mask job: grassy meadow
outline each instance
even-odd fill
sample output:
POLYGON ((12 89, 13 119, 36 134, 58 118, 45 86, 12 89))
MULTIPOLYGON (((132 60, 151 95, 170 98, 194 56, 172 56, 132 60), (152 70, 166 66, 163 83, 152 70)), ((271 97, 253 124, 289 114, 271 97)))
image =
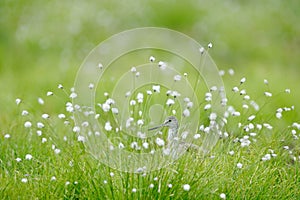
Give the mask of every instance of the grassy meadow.
MULTIPOLYGON (((300 93, 299 89, 300 61, 299 53, 300 49, 300 4, 297 0, 285 1, 216 1, 132 1, 51 1, 47 2, 34 0, 24 1, 2 0, 0 6, 0 199, 7 199, 299 199, 300 168, 300 93), (110 168, 89 154, 82 141, 74 129, 73 113, 66 108, 67 102, 72 102, 71 91, 80 65, 91 50, 101 42, 116 33, 137 27, 165 27, 184 33, 206 47, 211 41, 214 47, 208 51, 218 67, 222 76, 228 101, 226 108, 226 121, 216 145, 210 152, 204 155, 198 152, 189 151, 172 164, 156 171, 141 173, 129 173, 110 168)), ((202 109, 207 102, 203 101, 200 114, 208 119, 209 111, 202 109)), ((194 134, 205 135, 205 131, 201 128, 194 134)))

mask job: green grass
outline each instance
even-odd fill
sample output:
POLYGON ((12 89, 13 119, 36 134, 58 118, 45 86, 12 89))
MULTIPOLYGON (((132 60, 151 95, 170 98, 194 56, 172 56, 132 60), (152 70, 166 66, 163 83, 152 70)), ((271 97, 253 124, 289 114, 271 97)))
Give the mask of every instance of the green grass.
MULTIPOLYGON (((2 0, 0 6, 0 199, 220 199, 220 193, 226 194, 226 199, 300 199, 299 187, 300 177, 299 170, 300 143, 292 134, 293 128, 299 138, 300 130, 290 126, 295 122, 299 122, 299 64, 300 7, 298 0, 284 1, 267 0, 263 2, 256 0, 247 2, 237 1, 232 2, 210 1, 177 1, 171 2, 151 1, 147 2, 127 1, 91 1, 87 2, 75 1, 52 1, 47 3, 34 0, 24 1, 14 1, 2 0), (171 28, 187 34, 204 45, 212 41, 214 46, 210 53, 219 67, 225 70, 224 82, 229 100, 228 105, 232 105, 241 113, 241 117, 229 117, 224 131, 229 133, 229 138, 221 138, 209 154, 205 155, 195 152, 189 152, 172 164, 163 169, 143 174, 126 173, 110 168, 92 157, 82 143, 77 141, 77 135, 72 131, 74 124, 70 114, 65 112, 66 101, 71 101, 68 97, 79 65, 95 45, 114 34, 127 29, 145 26, 155 26, 171 28), (248 123, 247 118, 253 114, 257 115, 252 124, 270 123, 274 129, 252 130, 258 134, 250 137, 251 144, 247 147, 243 147, 236 139, 250 134, 242 129, 248 123), (262 106, 258 113, 252 107, 244 111, 241 107, 244 101, 242 96, 231 91, 235 85, 245 89, 252 99, 262 106), (275 115, 277 108, 296 106, 294 111, 284 112, 282 119, 277 119, 275 115), (45 123, 41 136, 37 135, 36 122, 45 123), (262 157, 273 152, 278 156, 262 162, 262 157), (235 70, 235 76, 229 76, 227 71, 230 67, 235 70), (65 91, 55 89, 60 82, 65 86, 65 91), (274 93, 270 99, 264 96, 265 90, 274 93), (45 101, 44 105, 37 104, 37 97, 42 97, 45 101), (32 128, 24 128, 25 121, 32 121, 32 128), (239 81, 244 76, 248 79, 243 85, 239 86, 239 81), (15 103, 15 98, 21 98, 23 102, 18 107, 15 103), (67 118, 62 120, 56 116, 60 113, 65 113, 67 118), (49 113, 50 119, 41 118, 42 113, 49 113), (55 95, 47 98, 46 91, 53 91, 55 95), (190 191, 183 190, 184 184, 190 184, 190 191), (286 88, 291 88, 291 94, 283 93, 286 88), (27 110, 29 115, 21 116, 22 110, 27 110), (263 79, 268 79, 269 86, 263 85, 263 79), (33 155, 31 160, 25 160, 27 154, 33 155), (237 166, 238 162, 244 164, 240 170, 237 166), (63 124, 67 119, 71 124, 63 124), (242 127, 238 128, 238 123, 243 123, 242 127), (8 133, 11 138, 4 138, 8 133), (42 138, 48 139, 43 144, 42 138), (28 180, 25 184, 21 179, 28 180), (233 151, 233 155, 228 154, 233 151)), ((208 117, 204 111, 202 117, 208 117)))
MULTIPOLYGON (((197 199, 220 199, 220 194, 225 193, 227 199, 298 199, 300 195, 298 188, 299 178, 299 140, 293 138, 291 131, 295 129, 299 138, 299 130, 292 126, 295 111, 283 112, 283 119, 275 118, 276 104, 272 103, 272 98, 277 99, 276 94, 269 99, 265 97, 261 103, 266 105, 258 112, 250 109, 238 117, 228 117, 228 123, 225 128, 230 137, 220 138, 217 144, 209 154, 205 155, 198 152, 188 152, 172 164, 162 169, 150 172, 137 174, 118 171, 107 166, 92 157, 86 150, 82 143, 77 141, 77 135, 72 132, 73 122, 70 118, 70 114, 66 113, 67 119, 71 124, 65 125, 64 120, 57 118, 58 111, 64 112, 64 102, 68 102, 68 95, 58 89, 54 89, 55 95, 47 97, 41 94, 47 104, 43 105, 27 102, 25 98, 19 105, 12 106, 16 118, 9 128, 1 137, 1 182, 0 193, 2 199, 31 199, 35 198, 46 199, 197 199), (235 139, 251 133, 237 127, 238 121, 245 125, 249 123, 246 119, 252 114, 257 114, 252 124, 272 123, 273 129, 269 130, 265 128, 251 130, 258 134, 250 137, 251 145, 241 148, 241 143, 235 139), (46 125, 42 129, 42 135, 38 136, 36 132, 36 122, 42 122, 46 125), (277 154, 269 160, 261 161, 264 156, 272 153, 277 154), (29 128, 24 128, 25 121, 31 121, 33 126, 29 128), (25 109, 29 111, 29 115, 21 117, 21 112, 25 109), (49 113, 50 119, 44 119, 40 117, 44 113, 49 113), (184 184, 190 184, 190 191, 183 190, 184 184), (26 153, 34 157, 30 160, 25 159, 26 153), (237 163, 242 163, 242 168, 237 168, 237 163), (4 138, 5 133, 9 134, 11 138, 4 138), (42 143, 42 138, 46 138, 47 142, 42 143), (55 149, 59 149, 60 153, 55 153, 55 149), (26 178, 27 182, 22 182, 22 178, 26 178), (16 158, 22 158, 18 163, 16 158), (53 107, 60 107, 60 109, 53 109, 53 107), (289 150, 283 148, 289 146, 289 150), (231 150, 234 154, 230 155, 231 150)), ((242 98, 239 94, 235 94, 228 86, 229 104, 240 110, 242 98)), ((224 81, 232 79, 229 75, 224 77, 224 81)), ((282 94, 288 99, 289 94, 282 94)), ((238 78, 235 83, 239 84, 238 78)))

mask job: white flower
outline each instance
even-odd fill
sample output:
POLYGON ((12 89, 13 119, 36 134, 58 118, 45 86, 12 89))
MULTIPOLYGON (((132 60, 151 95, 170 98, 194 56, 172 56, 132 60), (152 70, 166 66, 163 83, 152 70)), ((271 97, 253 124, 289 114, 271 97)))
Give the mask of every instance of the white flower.
POLYGON ((210 91, 216 91, 217 90, 217 86, 212 86, 210 89, 210 91))
POLYGON ((23 183, 27 183, 28 181, 28 179, 26 178, 22 178, 21 181, 23 183))
POLYGON ((85 142, 85 137, 80 135, 77 137, 77 141, 80 142, 85 142))
POLYGON ((69 112, 73 112, 74 110, 72 103, 68 102, 66 104, 66 111, 69 112))
POLYGON ((131 107, 132 106, 136 105, 136 101, 135 100, 131 100, 130 103, 131 107))
POLYGON ((41 106, 42 105, 44 104, 44 100, 42 98, 38 98, 38 102, 41 106))
POLYGON ((108 112, 110 109, 110 105, 106 103, 102 104, 102 109, 104 112, 108 112))
POLYGON ((53 94, 53 92, 49 91, 48 91, 46 95, 48 96, 52 96, 53 94))
POLYGON ((99 69, 102 69, 103 68, 103 64, 101 63, 99 63, 98 66, 99 69))
POLYGON ((209 102, 212 101, 212 96, 206 96, 205 99, 205 101, 209 102))
POLYGON ((246 94, 246 90, 244 89, 240 91, 240 95, 245 95, 246 94))
POLYGON ((195 134, 194 137, 194 139, 198 139, 202 136, 199 134, 195 134))
POLYGON ((165 62, 161 61, 158 62, 158 68, 159 66, 162 70, 166 69, 167 65, 165 62))
POLYGON ((211 108, 211 104, 207 104, 204 106, 204 110, 207 110, 211 108))
POLYGON ((118 148, 119 146, 119 150, 120 149, 126 148, 125 147, 123 143, 119 143, 118 148))
POLYGON ((61 150, 56 148, 54 151, 55 154, 59 154, 61 151, 61 150))
POLYGON ((16 158, 17 163, 18 162, 21 162, 23 160, 20 158, 16 158))
POLYGON ((189 184, 185 184, 184 183, 183 188, 185 191, 189 191, 190 189, 190 185, 189 184))
POLYGON ((249 137, 245 136, 243 138, 239 140, 241 144, 241 147, 246 147, 250 145, 251 143, 251 141, 247 138, 249 137))
POLYGON ((77 97, 77 93, 73 92, 72 92, 69 97, 72 99, 76 98, 77 97))
POLYGON ((80 132, 80 127, 78 126, 74 126, 73 128, 73 132, 78 133, 80 132))
POLYGON ((227 153, 232 156, 232 154, 233 156, 235 152, 232 150, 227 153))
POLYGON ((232 113, 232 116, 240 116, 240 112, 236 111, 232 113))
POLYGON ((249 106, 245 104, 244 103, 242 107, 245 109, 248 109, 249 107, 249 106))
POLYGON ((4 137, 5 138, 7 139, 11 137, 10 134, 5 134, 4 137))
POLYGON ((262 161, 266 161, 271 159, 271 154, 267 154, 263 156, 262 161))
POLYGON ((94 88, 94 84, 92 83, 90 83, 88 87, 89 89, 93 89, 94 88))
POLYGON ((237 87, 235 87, 231 90, 236 93, 237 92, 239 92, 239 88, 237 87))
POLYGON ((58 87, 58 89, 63 89, 63 85, 61 84, 59 84, 58 87))
POLYGON ((133 193, 137 192, 137 190, 138 189, 134 188, 132 190, 133 193))
POLYGON ((142 103, 143 101, 143 97, 144 99, 143 93, 138 93, 137 96, 138 103, 142 103))
POLYGON ((237 163, 236 167, 237 165, 237 168, 241 169, 243 166, 243 164, 241 163, 237 163))
POLYGON ((220 195, 221 200, 222 199, 226 199, 226 194, 222 193, 220 195))
POLYGON ((149 186, 149 188, 154 188, 154 184, 151 183, 149 186))
POLYGON ((44 128, 44 124, 41 122, 37 122, 37 127, 40 128, 44 128))
POLYGON ((173 185, 172 184, 168 184, 168 188, 172 188, 173 185))
POLYGON ((132 67, 131 70, 132 73, 136 73, 137 69, 136 71, 136 67, 132 67))
POLYGON ((257 111, 259 110, 259 105, 254 101, 250 101, 251 106, 257 111))
POLYGON ((155 61, 155 57, 151 56, 150 56, 149 60, 150 62, 154 62, 155 61))
POLYGON ((34 157, 30 154, 26 154, 25 157, 26 160, 30 160, 34 157))
POLYGON ((249 95, 245 95, 243 99, 246 100, 250 100, 250 96, 249 95))
POLYGON ((46 138, 42 138, 42 143, 48 142, 47 141, 47 139, 46 138))
POLYGON ((200 53, 203 54, 205 50, 204 47, 200 47, 199 50, 200 53))
POLYGON ((181 76, 179 75, 175 75, 174 77, 174 81, 180 81, 181 80, 181 76))
POLYGON ((165 141, 164 140, 160 138, 156 138, 156 144, 159 146, 164 146, 165 145, 165 141))
POLYGON ((290 93, 291 92, 290 89, 285 89, 285 90, 286 93, 290 93))
POLYGON ((41 136, 42 135, 42 131, 41 130, 37 130, 36 132, 38 136, 41 136))
POLYGON ((264 84, 267 85, 268 85, 268 80, 266 79, 264 79, 264 84))
POLYGON ((255 119, 256 116, 254 115, 252 115, 248 117, 248 121, 253 121, 251 120, 255 119))
POLYGON ((166 105, 168 105, 169 106, 174 104, 176 102, 172 99, 168 99, 166 103, 166 105))
POLYGON ((49 114, 45 114, 47 113, 43 114, 42 115, 43 120, 44 119, 48 119, 49 118, 49 114))
POLYGON ((219 73, 220 76, 224 76, 225 75, 225 71, 224 70, 220 70, 219 73))
POLYGON ((23 110, 21 114, 23 116, 25 116, 29 114, 30 113, 26 110, 23 110))
POLYGON ((267 97, 272 97, 272 93, 268 92, 264 92, 264 95, 267 97))
POLYGON ((106 131, 111 131, 112 130, 112 126, 111 126, 110 122, 106 122, 105 125, 105 127, 104 127, 106 131))
POLYGON ((244 76, 240 81, 241 85, 242 84, 246 81, 246 78, 244 76))
POLYGON ((215 121, 217 117, 217 114, 215 113, 211 113, 209 117, 209 118, 211 121, 215 121))
POLYGON ((144 122, 142 119, 139 119, 137 122, 138 125, 141 126, 145 123, 144 122))
POLYGON ((56 177, 54 176, 52 176, 50 180, 51 181, 56 181, 56 177))
POLYGON ((33 124, 29 121, 26 121, 24 124, 25 128, 30 128, 32 125, 33 124))
POLYGON ((148 142, 145 142, 141 145, 146 149, 150 148, 149 147, 149 143, 148 142))
POLYGON ((263 126, 270 130, 274 129, 273 128, 270 124, 266 123, 264 123, 263 126))
POLYGON ((135 121, 134 120, 133 118, 129 118, 128 120, 127 118, 126 124, 126 128, 129 128, 131 126, 131 122, 135 121))
POLYGON ((183 112, 183 116, 185 117, 189 117, 190 115, 190 111, 187 109, 186 108, 183 112))
POLYGON ((229 75, 233 76, 235 72, 234 71, 233 69, 229 69, 228 71, 229 75))
POLYGON ((282 113, 278 112, 276 114, 276 118, 281 119, 282 117, 282 113))
POLYGON ((112 108, 111 111, 112 109, 112 113, 116 114, 120 113, 119 112, 118 108, 112 108))
POLYGON ((112 172, 110 172, 110 176, 113 177, 114 177, 114 173, 112 172))
POLYGON ((208 48, 212 48, 212 46, 213 46, 211 42, 208 44, 208 48))
POLYGON ((160 93, 160 85, 153 85, 152 88, 154 92, 160 93))
POLYGON ((130 146, 132 149, 136 149, 137 150, 141 148, 139 147, 137 142, 132 142, 130 145, 130 146))
POLYGON ((15 100, 15 101, 18 106, 20 104, 22 100, 18 98, 15 100))
POLYGON ((58 118, 62 119, 66 117, 64 114, 60 114, 59 113, 58 118))
POLYGON ((253 137, 254 137, 258 134, 254 132, 253 132, 252 131, 249 135, 253 137))

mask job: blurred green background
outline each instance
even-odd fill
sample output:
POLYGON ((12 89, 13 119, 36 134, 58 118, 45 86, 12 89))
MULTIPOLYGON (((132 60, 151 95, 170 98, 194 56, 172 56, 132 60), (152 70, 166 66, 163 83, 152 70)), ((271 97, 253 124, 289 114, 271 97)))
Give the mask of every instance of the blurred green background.
POLYGON ((63 83, 67 86, 71 87, 80 64, 90 51, 100 42, 112 35, 121 31, 138 27, 154 26, 170 28, 185 33, 203 45, 213 41, 214 48, 209 52, 220 69, 226 69, 233 68, 238 74, 245 75, 248 79, 249 87, 255 89, 261 86, 264 78, 268 79, 272 90, 281 91, 288 87, 292 90, 291 99, 283 100, 292 104, 297 104, 300 94, 298 90, 299 85, 300 65, 300 0, 282 1, 278 0, 228 1, 196 1, 191 0, 179 1, 174 0, 166 1, 153 0, 149 1, 136 1, 132 0, 120 1, 87 1, 71 0, 61 1, 57 0, 49 1, 30 0, 26 1, 12 0, 0 0, 0 109, 2 122, 10 111, 16 97, 34 98, 55 87, 59 83, 63 83))

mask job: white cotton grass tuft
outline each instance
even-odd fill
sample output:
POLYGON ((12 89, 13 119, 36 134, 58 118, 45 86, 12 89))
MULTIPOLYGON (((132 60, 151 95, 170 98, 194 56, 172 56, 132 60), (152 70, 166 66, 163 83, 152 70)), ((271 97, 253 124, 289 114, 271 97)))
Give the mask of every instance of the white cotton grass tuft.
POLYGON ((272 97, 272 93, 268 92, 264 92, 264 95, 267 97, 272 97))
POLYGON ((46 94, 46 96, 52 96, 53 94, 53 92, 52 91, 48 91, 46 94))
POLYGON ((30 128, 32 125, 33 124, 29 121, 26 121, 24 124, 25 129, 26 128, 30 128))
POLYGON ((149 59, 150 62, 154 62, 155 61, 155 57, 154 56, 150 56, 149 59))
POLYGON ((246 82, 246 78, 244 77, 240 80, 240 84, 242 84, 246 82))
POLYGON ((205 51, 205 48, 204 47, 200 47, 199 50, 199 51, 202 55, 205 51))
POLYGON ((165 145, 165 141, 164 140, 160 138, 156 138, 156 144, 159 146, 164 146, 165 145))
POLYGON ((237 165, 237 168, 241 169, 243 166, 243 164, 241 163, 237 163, 236 167, 237 165))
POLYGON ((190 185, 188 184, 184 184, 183 186, 183 190, 188 191, 190 190, 190 185))
POLYGON ((226 194, 225 193, 221 193, 220 196, 221 199, 226 199, 226 194))
POLYGON ((15 101, 18 106, 20 104, 22 100, 19 98, 18 97, 15 101))
POLYGON ((38 102, 40 105, 44 105, 44 100, 43 99, 39 97, 38 100, 38 102))

